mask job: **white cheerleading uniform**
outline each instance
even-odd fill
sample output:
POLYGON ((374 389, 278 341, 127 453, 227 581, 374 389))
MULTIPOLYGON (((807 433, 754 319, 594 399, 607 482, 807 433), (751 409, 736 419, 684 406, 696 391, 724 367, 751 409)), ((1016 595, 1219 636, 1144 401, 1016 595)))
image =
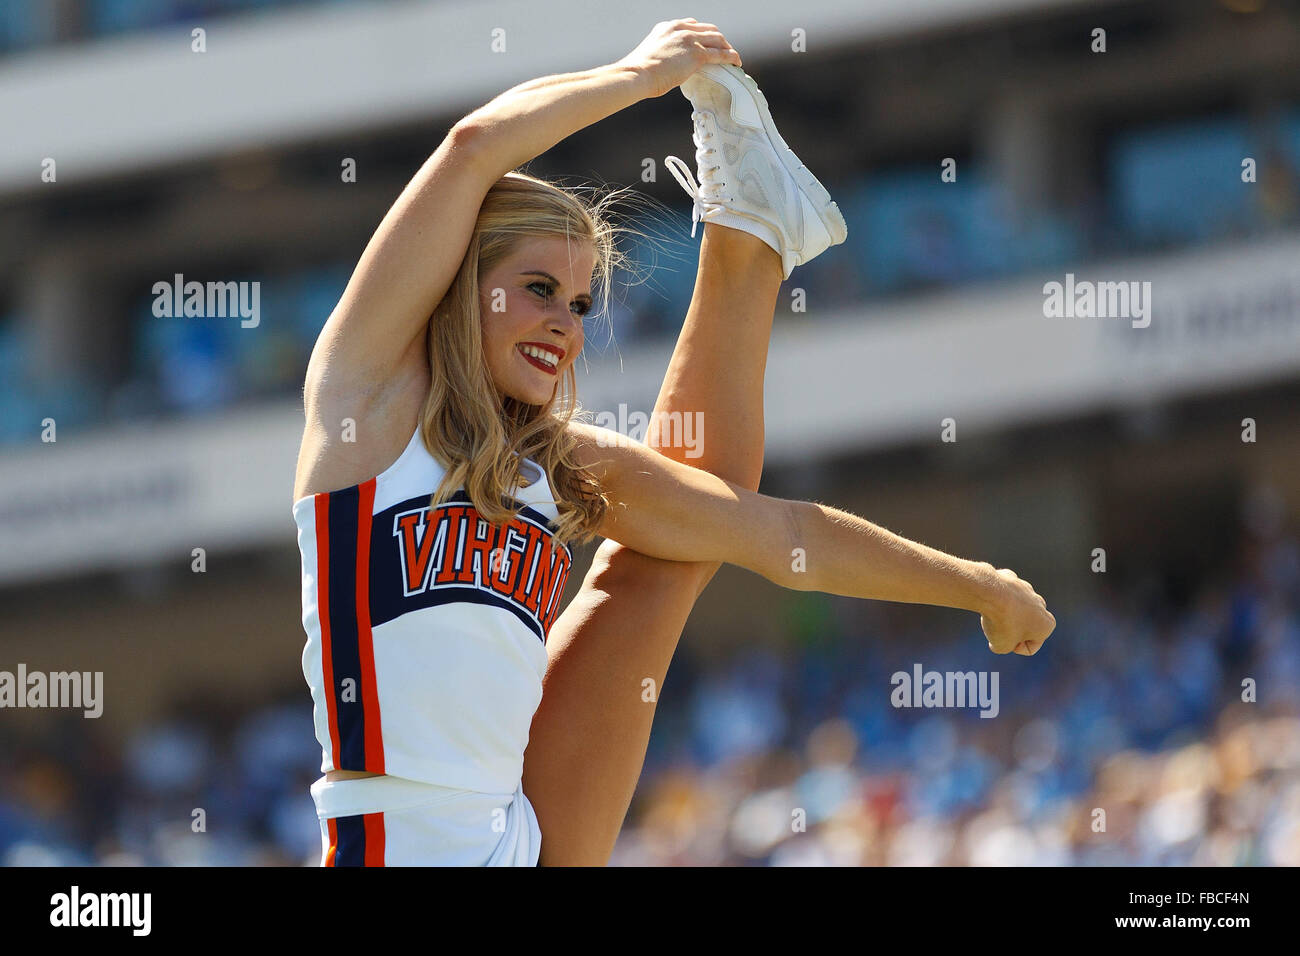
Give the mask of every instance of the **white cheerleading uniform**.
POLYGON ((399 459, 377 477, 346 489, 304 497, 293 505, 302 561, 303 623, 307 638, 301 664, 313 697, 316 736, 322 748, 322 770, 369 771, 387 777, 317 782, 312 788, 322 828, 323 865, 536 864, 541 843, 536 817, 521 788, 523 757, 547 662, 545 639, 558 613, 572 558, 569 548, 553 544, 557 513, 547 474, 528 458, 523 465, 531 484, 514 490, 513 498, 523 506, 515 518, 496 526, 481 518, 463 489, 434 509, 428 505, 446 469, 426 450, 418 429, 399 459))

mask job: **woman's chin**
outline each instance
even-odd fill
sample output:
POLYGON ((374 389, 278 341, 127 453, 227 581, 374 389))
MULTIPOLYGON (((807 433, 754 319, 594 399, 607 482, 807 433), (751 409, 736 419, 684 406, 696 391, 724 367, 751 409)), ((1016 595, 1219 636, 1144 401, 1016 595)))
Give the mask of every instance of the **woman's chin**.
POLYGON ((522 388, 499 389, 503 397, 510 398, 527 405, 542 406, 548 403, 554 394, 554 389, 544 394, 539 390, 522 388))

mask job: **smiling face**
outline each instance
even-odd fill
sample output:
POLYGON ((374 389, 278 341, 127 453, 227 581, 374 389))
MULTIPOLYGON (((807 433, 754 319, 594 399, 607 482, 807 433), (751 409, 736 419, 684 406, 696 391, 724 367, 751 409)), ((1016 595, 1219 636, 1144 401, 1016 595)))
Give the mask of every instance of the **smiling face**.
POLYGON ((555 237, 524 237, 490 271, 479 276, 480 309, 485 360, 495 387, 503 394, 530 405, 544 405, 552 399, 559 381, 581 352, 584 341, 583 317, 592 306, 591 280, 597 255, 591 242, 555 237))

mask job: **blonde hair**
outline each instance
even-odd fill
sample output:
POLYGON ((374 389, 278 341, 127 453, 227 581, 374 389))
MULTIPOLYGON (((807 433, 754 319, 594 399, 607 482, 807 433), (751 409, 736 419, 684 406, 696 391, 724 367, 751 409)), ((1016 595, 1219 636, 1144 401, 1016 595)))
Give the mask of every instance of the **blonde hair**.
POLYGON ((483 352, 479 278, 512 252, 521 237, 559 237, 592 243, 596 253, 593 292, 600 315, 606 312, 612 275, 626 261, 614 242, 617 233, 633 231, 613 225, 607 218, 608 208, 622 193, 608 192, 591 204, 575 191, 518 171, 508 173, 490 188, 482 203, 461 268, 429 321, 427 341, 432 383, 420 415, 420 433, 429 452, 448 467, 431 501, 436 507, 463 486, 480 515, 494 525, 506 522, 519 512, 509 492, 521 483, 523 458, 529 458, 546 470, 556 505, 555 541, 590 541, 610 504, 595 477, 572 462, 574 441, 564 428, 571 419, 588 417, 576 400, 576 379, 572 363, 546 405, 531 405, 501 394, 492 381, 483 352))

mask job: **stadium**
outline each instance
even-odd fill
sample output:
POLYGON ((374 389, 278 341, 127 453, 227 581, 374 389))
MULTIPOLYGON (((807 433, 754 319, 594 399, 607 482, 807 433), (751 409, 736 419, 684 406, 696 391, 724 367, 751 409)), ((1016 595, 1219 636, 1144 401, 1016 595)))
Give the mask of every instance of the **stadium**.
MULTIPOLYGON (((721 25, 764 90, 786 138, 836 197, 850 235, 782 285, 767 369, 764 495, 829 502, 937 549, 1013 568, 1047 598, 1058 625, 1036 656, 989 656, 977 615, 787 590, 725 566, 697 602, 658 700, 645 768, 610 863, 622 866, 1300 866, 1300 3, 1295 0, 869 0, 720 0, 686 11, 572 0, 333 0, 12 0, 0 6, 0 113, 10 118, 0 178, 0 672, 51 675, 51 693, 30 707, 0 697, 0 861, 6 865, 317 866, 322 842, 308 788, 322 771, 302 664, 301 572, 290 508, 308 357, 371 232, 456 119, 517 82, 617 60, 660 18, 688 13, 721 25), (929 672, 984 675, 984 702, 921 693, 929 672), (57 674, 101 675, 77 704, 52 691, 57 674), (214 295, 196 314, 185 305, 191 281, 214 295)), ((647 198, 645 243, 576 367, 582 405, 622 432, 652 409, 695 278, 690 209, 662 161, 692 148, 685 100, 673 91, 581 130, 528 165, 533 174, 633 187, 647 198)), ((595 545, 576 548, 566 596, 580 586, 595 545)))

